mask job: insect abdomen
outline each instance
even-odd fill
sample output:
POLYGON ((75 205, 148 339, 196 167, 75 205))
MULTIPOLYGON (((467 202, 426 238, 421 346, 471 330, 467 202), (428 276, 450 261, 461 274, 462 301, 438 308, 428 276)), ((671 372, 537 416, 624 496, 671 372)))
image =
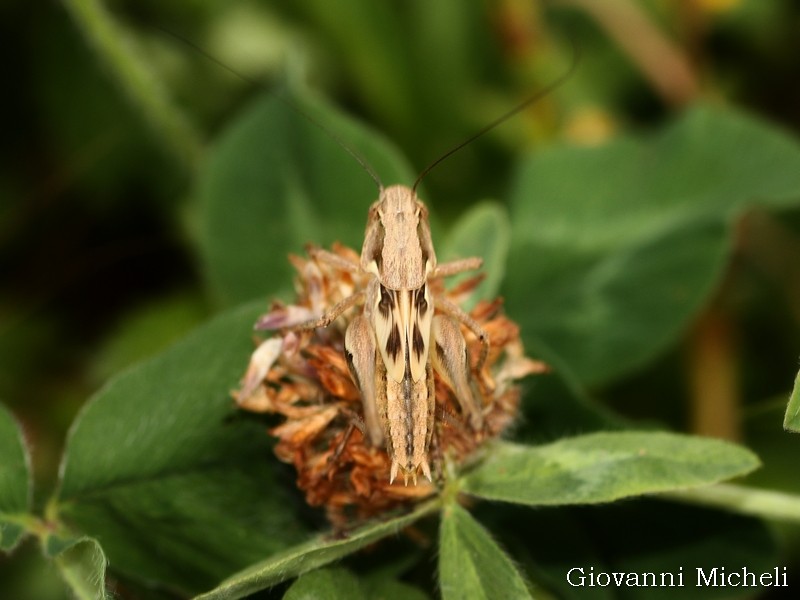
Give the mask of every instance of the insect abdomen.
POLYGON ((415 481, 417 472, 421 469, 426 478, 431 478, 427 456, 433 429, 435 399, 434 393, 432 368, 428 364, 426 376, 415 382, 408 372, 400 383, 384 376, 384 382, 386 393, 386 407, 384 423, 388 451, 393 460, 390 479, 394 480, 398 472, 402 471, 405 477, 411 476, 415 481))

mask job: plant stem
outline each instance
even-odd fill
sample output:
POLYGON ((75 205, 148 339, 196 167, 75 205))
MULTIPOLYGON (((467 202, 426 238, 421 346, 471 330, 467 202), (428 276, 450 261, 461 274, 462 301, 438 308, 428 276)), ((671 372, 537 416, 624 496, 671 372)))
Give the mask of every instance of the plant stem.
POLYGON ((740 371, 738 363, 738 343, 735 325, 724 309, 718 296, 709 309, 699 316, 692 330, 689 342, 688 380, 691 402, 690 410, 691 430, 695 434, 737 441, 741 439, 741 395, 737 376, 740 371))
POLYGON ((699 93, 699 82, 685 51, 657 26, 641 4, 632 0, 558 0, 558 4, 575 6, 583 10, 597 22, 638 68, 654 89, 665 102, 673 106, 683 106, 695 99, 699 93))
POLYGON ((800 496, 776 491, 765 490, 730 484, 718 484, 710 486, 691 489, 667 492, 659 496, 689 503, 722 508, 743 514, 785 521, 800 522, 800 496))
POLYGON ((153 71, 137 53, 134 40, 99 0, 64 0, 64 4, 88 41, 118 80, 127 96, 142 113, 157 136, 188 171, 194 170, 201 156, 203 145, 199 134, 171 100, 165 86, 153 75, 153 71))

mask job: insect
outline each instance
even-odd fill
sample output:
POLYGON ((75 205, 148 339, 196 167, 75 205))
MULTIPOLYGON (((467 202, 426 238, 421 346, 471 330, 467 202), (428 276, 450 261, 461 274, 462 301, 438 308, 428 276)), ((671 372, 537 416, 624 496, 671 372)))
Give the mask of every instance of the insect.
POLYGON ((407 484, 409 476, 414 482, 420 469, 427 479, 432 479, 428 455, 434 428, 435 401, 433 371, 437 372, 452 389, 472 428, 479 431, 483 423, 482 408, 472 391, 467 346, 458 322, 465 324, 481 341, 482 352, 476 369, 480 372, 489 348, 489 337, 476 322, 458 306, 431 291, 431 280, 479 268, 483 262, 479 257, 438 264, 431 237, 427 209, 411 187, 396 185, 380 189, 379 198, 370 209, 359 263, 350 262, 338 255, 319 249, 312 250, 312 257, 357 274, 369 274, 367 287, 346 298, 317 320, 299 325, 298 330, 326 327, 348 309, 362 303, 364 310, 349 323, 345 336, 345 354, 352 377, 362 396, 366 432, 373 445, 386 447, 392 460, 390 482, 401 472, 407 484))

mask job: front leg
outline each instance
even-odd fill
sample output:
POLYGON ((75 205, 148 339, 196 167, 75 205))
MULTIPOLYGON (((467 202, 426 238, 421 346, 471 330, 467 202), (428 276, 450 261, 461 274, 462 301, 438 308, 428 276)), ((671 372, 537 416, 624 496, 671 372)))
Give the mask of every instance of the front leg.
POLYGON ((316 261, 326 263, 340 270, 349 272, 356 275, 362 272, 360 264, 351 261, 337 254, 317 247, 308 248, 308 254, 316 261))
POLYGON ((458 274, 467 271, 479 269, 482 265, 483 261, 480 257, 472 257, 470 258, 460 259, 440 264, 436 267, 431 275, 434 278, 440 278, 458 274))
POLYGON ((365 295, 365 291, 361 290, 345 298, 334 306, 317 320, 310 321, 287 328, 290 330, 297 331, 306 331, 326 327, 347 310, 353 306, 364 301, 365 295))

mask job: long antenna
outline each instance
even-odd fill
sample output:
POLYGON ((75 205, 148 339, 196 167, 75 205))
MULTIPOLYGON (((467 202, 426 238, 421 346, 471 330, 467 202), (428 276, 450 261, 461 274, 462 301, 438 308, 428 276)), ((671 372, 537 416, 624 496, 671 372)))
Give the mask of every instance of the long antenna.
POLYGON ((566 81, 572 76, 580 61, 579 46, 571 39, 572 45, 572 58, 567 71, 545 87, 494 120, 464 140, 453 147, 424 168, 415 181, 411 189, 415 192, 424 177, 437 166, 445 160, 478 138, 482 136, 561 86, 566 81))
MULTIPOLYGON (((377 173, 364 157, 346 143, 336 134, 325 126, 296 104, 281 94, 276 95, 284 104, 318 128, 353 158, 372 179, 376 184, 379 190, 383 190, 383 185, 377 173)), ((171 36, 199 53, 208 60, 237 77, 248 83, 257 87, 263 87, 263 84, 247 76, 221 61, 205 49, 181 35, 155 24, 155 27, 164 33, 171 36)))

